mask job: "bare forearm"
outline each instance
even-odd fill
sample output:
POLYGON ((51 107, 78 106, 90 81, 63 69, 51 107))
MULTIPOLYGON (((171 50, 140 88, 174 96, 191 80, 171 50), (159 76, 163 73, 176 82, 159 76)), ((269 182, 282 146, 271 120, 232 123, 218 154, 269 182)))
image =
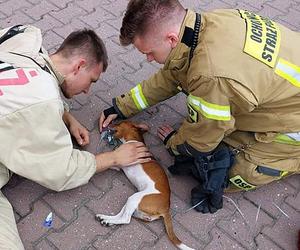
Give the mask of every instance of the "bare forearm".
POLYGON ((116 159, 114 155, 114 150, 113 152, 109 152, 101 153, 96 155, 96 173, 101 172, 117 165, 117 163, 116 159))

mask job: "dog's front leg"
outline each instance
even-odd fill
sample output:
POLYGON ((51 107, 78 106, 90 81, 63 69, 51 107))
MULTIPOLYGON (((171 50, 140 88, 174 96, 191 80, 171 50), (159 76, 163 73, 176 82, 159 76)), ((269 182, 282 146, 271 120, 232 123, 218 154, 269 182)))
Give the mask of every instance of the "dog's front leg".
POLYGON ((114 216, 110 216, 99 214, 96 215, 96 219, 99 220, 102 225, 111 226, 117 224, 129 224, 133 213, 137 209, 140 202, 144 196, 148 194, 149 193, 145 191, 141 191, 136 193, 129 197, 126 203, 119 213, 118 214, 114 216))

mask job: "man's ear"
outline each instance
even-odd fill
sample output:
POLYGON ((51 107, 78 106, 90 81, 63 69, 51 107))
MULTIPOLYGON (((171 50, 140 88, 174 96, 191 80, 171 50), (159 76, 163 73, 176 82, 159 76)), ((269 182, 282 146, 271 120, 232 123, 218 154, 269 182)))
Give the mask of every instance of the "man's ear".
POLYGON ((78 58, 75 63, 73 70, 74 74, 77 75, 82 68, 86 67, 86 60, 83 58, 78 58))
POLYGON ((170 43, 171 47, 171 48, 175 48, 177 45, 179 41, 179 37, 178 34, 177 34, 174 32, 169 32, 167 35, 168 42, 170 43))
POLYGON ((150 130, 148 129, 150 129, 148 125, 144 123, 138 123, 140 124, 135 124, 135 128, 136 127, 142 131, 144 133, 148 131, 150 130))

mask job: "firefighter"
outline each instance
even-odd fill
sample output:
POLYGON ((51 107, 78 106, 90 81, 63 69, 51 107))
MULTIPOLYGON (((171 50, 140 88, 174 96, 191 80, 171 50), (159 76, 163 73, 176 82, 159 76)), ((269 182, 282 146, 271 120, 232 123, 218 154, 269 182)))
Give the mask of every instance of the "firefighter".
POLYGON ((288 175, 300 173, 300 33, 291 30, 269 19, 245 10, 218 10, 200 14, 186 9, 176 0, 161 1, 157 0, 131 0, 128 5, 120 31, 120 41, 123 46, 132 44, 151 61, 155 61, 164 65, 159 71, 147 80, 142 81, 128 92, 113 99, 113 106, 102 113, 99 122, 100 129, 107 126, 115 117, 127 118, 175 95, 181 91, 185 93, 188 114, 177 131, 168 125, 158 127, 158 135, 164 142, 169 150, 175 157, 175 164, 168 169, 174 174, 191 174, 199 180, 199 185, 192 190, 192 202, 198 212, 213 213, 222 207, 222 199, 223 191, 243 191, 252 190, 288 175))
MULTIPOLYGON (((101 73, 107 69, 107 54, 103 43, 93 30, 82 30, 71 33, 56 52, 49 56, 42 46, 42 36, 40 30, 32 26, 17 25, 0 31, 0 135, 1 139, 0 150, 0 189, 6 184, 14 173, 34 181, 48 188, 58 191, 74 188, 87 183, 94 174, 113 166, 124 166, 134 162, 144 162, 149 154, 143 144, 137 143, 122 146, 116 151, 94 155, 88 152, 73 149, 70 133, 74 137, 81 146, 89 144, 89 135, 87 130, 65 109, 59 93, 59 87, 68 99, 80 93, 87 93, 92 83, 97 81, 101 73)), ((5 196, 0 192, 0 249, 24 249, 23 245, 18 233, 12 208, 5 196)))

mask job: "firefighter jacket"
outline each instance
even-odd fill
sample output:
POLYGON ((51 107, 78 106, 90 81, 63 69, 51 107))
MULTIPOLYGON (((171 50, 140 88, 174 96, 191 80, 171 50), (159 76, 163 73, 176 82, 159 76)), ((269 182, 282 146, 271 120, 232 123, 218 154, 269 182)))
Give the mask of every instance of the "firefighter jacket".
POLYGON ((179 151, 181 145, 189 145, 200 152, 210 152, 223 140, 235 147, 243 146, 249 154, 250 160, 259 164, 265 164, 279 168, 283 166, 282 162, 273 159, 285 159, 290 171, 299 171, 300 145, 299 141, 300 121, 300 33, 292 31, 268 19, 243 10, 218 10, 208 13, 201 14, 201 24, 197 44, 190 62, 189 58, 196 31, 195 25, 196 15, 193 11, 188 10, 180 31, 180 42, 170 53, 163 68, 156 73, 151 78, 140 83, 126 94, 116 97, 113 101, 115 107, 124 117, 129 117, 146 108, 164 100, 178 93, 178 84, 187 94, 187 104, 189 115, 183 122, 177 133, 170 138, 167 144, 174 152, 179 151), (251 147, 244 147, 251 143, 251 147))
MULTIPOLYGON (((62 83, 64 79, 55 68, 42 46, 42 36, 40 30, 31 26, 19 26, 17 34, 4 41, 0 45, 0 134, 1 138, 0 151, 0 163, 12 172, 32 180, 42 185, 57 191, 73 188, 87 183, 96 170, 95 155, 74 149, 69 132, 62 119, 64 108, 60 95, 58 83, 62 83)), ((0 30, 0 37, 7 33, 10 29, 0 30)))

